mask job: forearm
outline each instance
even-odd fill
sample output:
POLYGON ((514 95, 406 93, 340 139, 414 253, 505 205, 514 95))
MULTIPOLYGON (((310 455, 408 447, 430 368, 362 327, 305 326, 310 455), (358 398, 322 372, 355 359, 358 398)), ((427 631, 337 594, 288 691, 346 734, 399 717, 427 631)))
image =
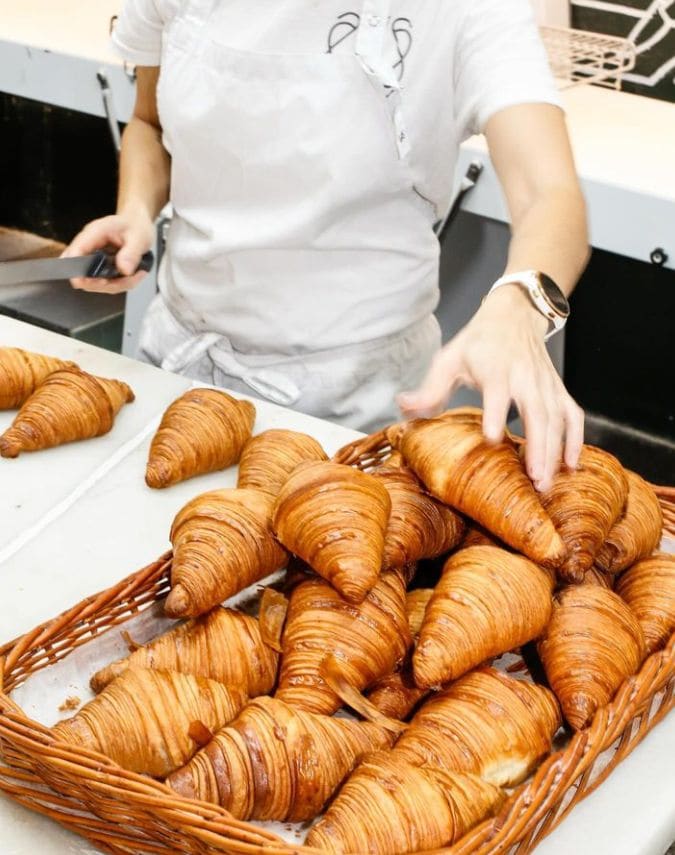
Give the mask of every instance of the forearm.
POLYGON ((170 158, 161 141, 161 130, 149 122, 134 115, 126 127, 122 139, 117 210, 118 214, 147 217, 153 222, 169 198, 170 174, 170 158))
POLYGON ((550 276, 567 296, 572 292, 588 260, 589 253, 585 206, 581 193, 576 185, 547 190, 538 195, 528 204, 524 205, 521 212, 513 218, 512 234, 506 270, 508 274, 529 269, 539 270, 550 276))

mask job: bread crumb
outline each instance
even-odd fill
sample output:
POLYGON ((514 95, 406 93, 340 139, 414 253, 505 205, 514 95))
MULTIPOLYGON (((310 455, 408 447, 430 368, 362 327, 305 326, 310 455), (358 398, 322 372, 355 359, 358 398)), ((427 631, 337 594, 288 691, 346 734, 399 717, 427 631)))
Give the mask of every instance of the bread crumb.
POLYGON ((57 708, 61 712, 71 711, 76 709, 80 706, 81 702, 80 698, 76 696, 70 696, 57 708))

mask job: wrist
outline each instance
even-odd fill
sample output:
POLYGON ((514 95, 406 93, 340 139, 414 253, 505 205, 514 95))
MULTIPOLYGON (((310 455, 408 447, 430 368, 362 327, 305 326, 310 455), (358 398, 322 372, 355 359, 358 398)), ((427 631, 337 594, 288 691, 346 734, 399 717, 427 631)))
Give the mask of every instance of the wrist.
POLYGON ((511 322, 516 321, 519 326, 528 325, 543 339, 549 328, 549 322, 533 304, 529 296, 523 287, 515 283, 505 285, 488 294, 484 300, 480 310, 492 314, 496 314, 503 320, 511 322))
POLYGON ((117 210, 117 215, 130 222, 141 227, 154 229, 154 219, 147 205, 140 200, 129 199, 118 203, 117 210))

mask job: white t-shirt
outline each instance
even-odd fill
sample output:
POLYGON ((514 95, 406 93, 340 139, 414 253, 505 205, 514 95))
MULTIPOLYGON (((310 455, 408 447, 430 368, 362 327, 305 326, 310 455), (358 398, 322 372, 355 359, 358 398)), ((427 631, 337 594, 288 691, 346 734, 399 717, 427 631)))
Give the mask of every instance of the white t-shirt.
MULTIPOLYGON (((490 117, 501 109, 515 104, 541 102, 561 104, 534 21, 529 0, 392 0, 391 23, 386 53, 401 82, 403 109, 412 152, 410 159, 418 192, 435 204, 440 217, 449 204, 458 145, 467 137, 482 130, 490 117)), ((227 34, 227 45, 239 50, 299 53, 354 50, 355 33, 363 6, 358 0, 249 0, 218 0, 218 32, 227 34)), ((113 35, 113 43, 124 58, 138 66, 160 65, 163 32, 186 0, 126 0, 113 35)))

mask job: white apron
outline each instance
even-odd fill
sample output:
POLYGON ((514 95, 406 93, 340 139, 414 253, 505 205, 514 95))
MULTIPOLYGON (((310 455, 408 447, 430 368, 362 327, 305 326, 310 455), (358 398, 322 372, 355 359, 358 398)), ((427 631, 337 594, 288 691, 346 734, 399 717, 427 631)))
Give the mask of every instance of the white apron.
POLYGON ((220 0, 187 0, 165 34, 157 95, 165 146, 172 156, 171 195, 174 213, 160 276, 160 293, 144 321, 140 355, 165 368, 362 429, 370 429, 396 417, 395 394, 418 384, 440 342, 440 330, 432 313, 438 301, 438 244, 432 228, 437 212, 414 191, 397 77, 383 55, 389 27, 389 0, 365 0, 353 54, 276 54, 235 50, 227 45, 227 33, 219 18, 220 0))

